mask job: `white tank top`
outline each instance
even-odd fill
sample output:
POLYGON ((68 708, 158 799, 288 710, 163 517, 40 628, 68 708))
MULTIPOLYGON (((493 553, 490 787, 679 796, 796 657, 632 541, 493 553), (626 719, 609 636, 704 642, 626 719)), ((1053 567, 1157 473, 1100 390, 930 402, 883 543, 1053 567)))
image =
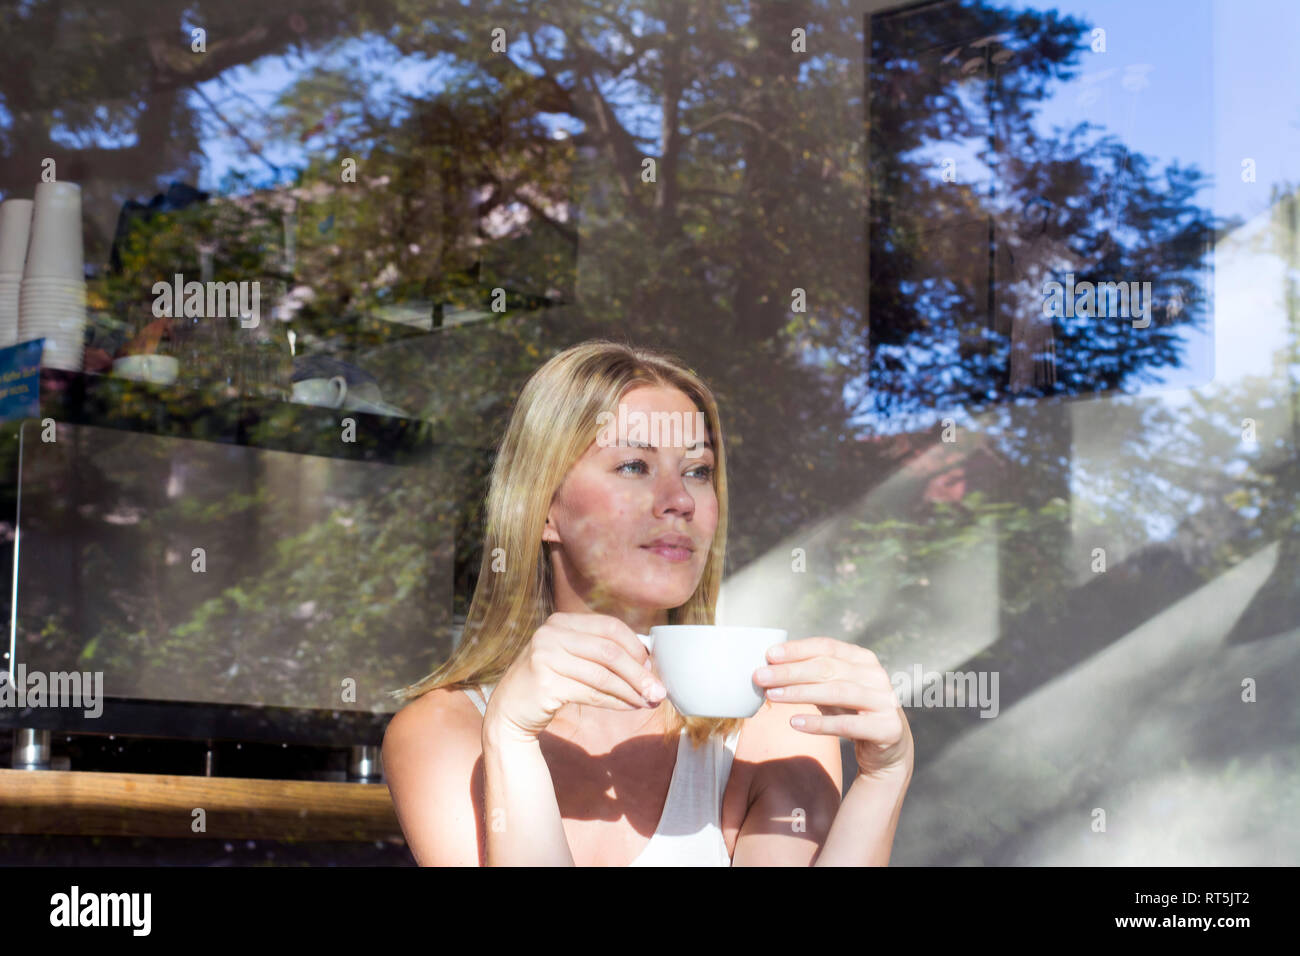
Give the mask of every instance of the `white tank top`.
MULTIPOLYGON (((679 736, 677 756, 662 816, 647 846, 629 866, 708 866, 727 867, 731 865, 721 828, 721 807, 740 732, 736 731, 724 739, 715 735, 699 747, 693 747, 684 729, 679 736)), ((483 685, 485 696, 481 699, 469 690, 464 691, 483 714, 494 685, 483 685)))

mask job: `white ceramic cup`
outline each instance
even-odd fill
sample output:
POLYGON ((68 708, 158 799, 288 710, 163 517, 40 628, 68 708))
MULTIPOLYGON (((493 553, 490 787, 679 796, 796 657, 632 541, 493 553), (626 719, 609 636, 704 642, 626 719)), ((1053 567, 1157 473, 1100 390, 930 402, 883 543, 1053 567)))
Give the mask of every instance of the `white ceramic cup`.
POLYGON ((315 378, 301 380, 292 384, 292 402, 314 405, 337 409, 343 406, 348 390, 346 379, 340 375, 329 378, 315 378))
POLYGON ((170 384, 176 381, 179 369, 179 360, 172 356, 153 354, 138 354, 121 357, 113 362, 113 375, 138 381, 162 384, 170 384))
POLYGON ((757 713, 765 699, 765 689, 753 683, 753 672, 768 664, 766 654, 769 647, 787 642, 788 632, 783 629, 761 627, 704 625, 668 625, 652 627, 649 635, 637 635, 651 654, 655 671, 666 689, 673 707, 684 716, 720 718, 748 718, 757 713))

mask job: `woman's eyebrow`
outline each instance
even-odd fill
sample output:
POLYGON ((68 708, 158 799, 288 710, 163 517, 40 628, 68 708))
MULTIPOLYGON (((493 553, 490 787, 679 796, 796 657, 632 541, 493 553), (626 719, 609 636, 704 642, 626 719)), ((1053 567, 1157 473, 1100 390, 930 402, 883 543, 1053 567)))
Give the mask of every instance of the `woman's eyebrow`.
MULTIPOLYGON (((657 451, 658 447, 651 444, 628 439, 628 441, 618 443, 617 447, 630 447, 643 448, 657 451)), ((713 446, 708 440, 701 442, 694 442, 686 446, 686 450, 690 450, 699 447, 699 448, 712 450, 713 446)))

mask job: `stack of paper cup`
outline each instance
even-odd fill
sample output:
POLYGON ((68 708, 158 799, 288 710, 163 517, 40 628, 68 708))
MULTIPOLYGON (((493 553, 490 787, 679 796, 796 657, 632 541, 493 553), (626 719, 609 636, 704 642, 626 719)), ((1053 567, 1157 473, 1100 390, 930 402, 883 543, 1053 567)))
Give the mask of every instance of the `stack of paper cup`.
POLYGON ((76 184, 63 182, 43 182, 37 185, 32 212, 31 234, 20 291, 18 337, 20 341, 45 338, 41 366, 78 372, 83 368, 85 327, 87 319, 81 213, 81 190, 76 184))
POLYGON ((19 299, 29 237, 33 201, 21 199, 9 199, 0 204, 0 348, 12 346, 18 342, 19 299))

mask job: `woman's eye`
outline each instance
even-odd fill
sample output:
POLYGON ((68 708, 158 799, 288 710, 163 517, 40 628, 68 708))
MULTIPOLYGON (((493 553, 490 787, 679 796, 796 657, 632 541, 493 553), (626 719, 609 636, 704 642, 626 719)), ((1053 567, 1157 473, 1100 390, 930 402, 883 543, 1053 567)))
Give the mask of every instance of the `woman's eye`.
MULTIPOLYGON (((692 475, 699 480, 710 481, 713 473, 713 467, 705 465, 691 470, 688 474, 692 475)), ((616 472, 623 472, 623 469, 635 466, 641 470, 637 473, 644 473, 647 468, 645 461, 637 459, 625 462, 621 464, 616 468, 616 472)))

